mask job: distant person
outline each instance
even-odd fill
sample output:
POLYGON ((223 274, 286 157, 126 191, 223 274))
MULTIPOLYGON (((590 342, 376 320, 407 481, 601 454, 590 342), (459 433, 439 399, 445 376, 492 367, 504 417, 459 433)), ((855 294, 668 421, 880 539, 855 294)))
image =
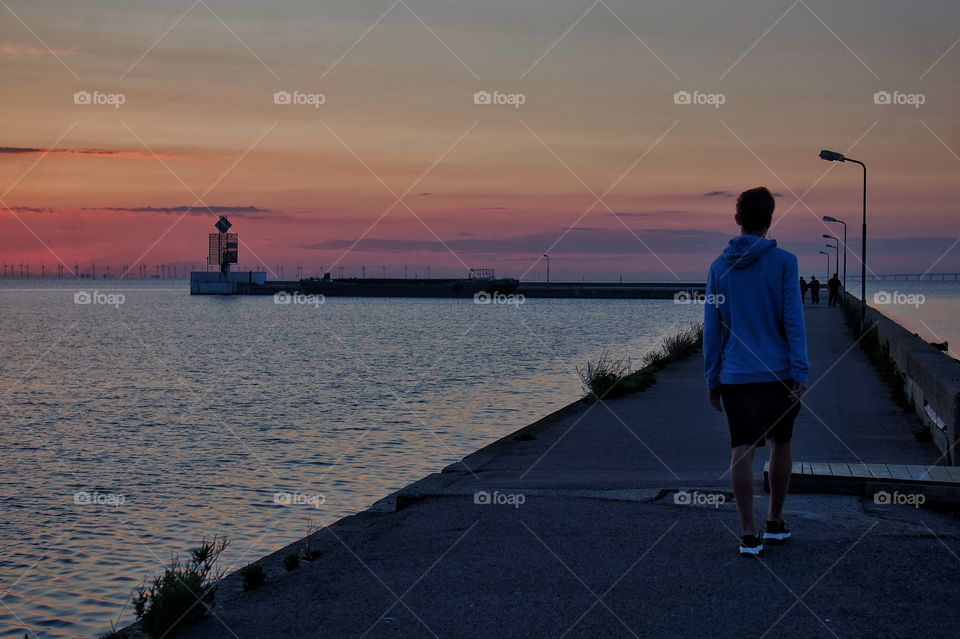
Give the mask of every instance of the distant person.
POLYGON ((812 276, 809 284, 811 292, 811 300, 812 304, 818 305, 820 301, 820 291, 821 285, 820 281, 815 277, 817 276, 812 276))
POLYGON ((731 240, 721 256, 712 263, 707 280, 704 331, 705 374, 710 404, 719 412, 726 410, 732 451, 731 478, 741 525, 740 555, 759 555, 763 548, 763 540, 784 541, 792 536, 782 516, 792 470, 791 438, 809 373, 804 315, 799 283, 797 258, 766 237, 776 203, 767 188, 759 187, 741 193, 737 200, 735 220, 742 233, 731 240), (753 514, 753 461, 756 448, 764 446, 766 438, 771 440, 769 463, 770 501, 762 541, 753 514))
POLYGON ((839 302, 839 295, 841 286, 841 282, 837 273, 834 273, 832 278, 827 282, 828 292, 828 305, 831 307, 836 306, 839 302))
POLYGON ((805 304, 805 299, 809 286, 805 279, 801 276, 799 280, 799 283, 801 295, 801 302, 805 304))

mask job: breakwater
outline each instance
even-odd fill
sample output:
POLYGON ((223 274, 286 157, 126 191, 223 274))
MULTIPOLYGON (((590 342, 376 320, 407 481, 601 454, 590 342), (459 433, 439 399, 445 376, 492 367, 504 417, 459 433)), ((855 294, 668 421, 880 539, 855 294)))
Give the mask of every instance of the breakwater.
POLYGON ((193 272, 191 276, 191 295, 274 295, 280 293, 316 294, 332 297, 379 297, 468 298, 483 294, 496 295, 520 295, 531 298, 581 299, 676 299, 680 302, 693 302, 705 292, 704 282, 669 281, 663 282, 527 282, 511 278, 328 278, 308 278, 297 280, 267 280, 264 272, 236 272, 225 275, 214 272, 193 272))

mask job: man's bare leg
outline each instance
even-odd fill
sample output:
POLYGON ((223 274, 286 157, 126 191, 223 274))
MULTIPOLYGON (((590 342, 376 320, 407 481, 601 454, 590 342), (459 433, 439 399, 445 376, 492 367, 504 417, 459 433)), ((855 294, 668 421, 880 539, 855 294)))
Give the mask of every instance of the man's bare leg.
POLYGON ((757 529, 753 509, 753 464, 755 449, 754 445, 743 445, 732 449, 731 471, 732 486, 741 523, 741 535, 757 535, 757 529))
POLYGON ((792 470, 792 454, 791 441, 779 445, 771 438, 770 442, 769 475, 770 493, 769 508, 767 516, 767 521, 779 522, 782 518, 783 509, 789 486, 792 470))

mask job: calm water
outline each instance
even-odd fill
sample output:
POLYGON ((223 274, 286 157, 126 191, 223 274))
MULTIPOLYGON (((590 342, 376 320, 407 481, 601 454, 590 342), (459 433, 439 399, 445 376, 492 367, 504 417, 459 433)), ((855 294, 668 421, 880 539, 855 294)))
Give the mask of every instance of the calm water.
MULTIPOLYGON (((904 281, 867 281, 867 298, 869 304, 929 342, 949 342, 949 355, 960 360, 960 281, 930 282, 904 281)), ((859 281, 851 281, 848 276, 848 287, 859 296, 859 281)))
POLYGON ((184 553, 206 535, 227 534, 231 540, 224 567, 240 566, 305 535, 311 523, 326 524, 364 508, 381 497, 576 399, 582 392, 574 367, 606 350, 636 360, 663 337, 700 316, 701 308, 664 301, 531 300, 520 306, 476 305, 470 300, 329 299, 322 305, 276 305, 271 298, 189 297, 186 283, 96 282, 100 296, 91 304, 75 304, 75 291, 61 282, 0 282, 0 391, 2 464, 0 468, 0 636, 22 638, 27 626, 42 637, 92 636, 118 617, 133 588, 165 565, 171 552, 184 553), (277 492, 299 496, 300 504, 275 504, 277 492))

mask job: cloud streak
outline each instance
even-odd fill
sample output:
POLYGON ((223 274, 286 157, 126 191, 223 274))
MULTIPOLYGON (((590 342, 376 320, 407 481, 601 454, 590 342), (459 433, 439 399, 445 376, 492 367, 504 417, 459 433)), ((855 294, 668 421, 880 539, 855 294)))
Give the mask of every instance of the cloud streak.
POLYGON ((270 210, 250 205, 246 206, 212 205, 206 206, 199 203, 196 207, 184 205, 169 207, 142 206, 136 207, 85 207, 80 210, 88 211, 128 212, 139 213, 160 213, 164 214, 177 213, 187 213, 206 214, 210 212, 220 214, 232 213, 241 214, 270 212, 270 210))
MULTIPOLYGON (((145 151, 135 150, 115 150, 82 148, 62 149, 51 148, 21 147, 0 146, 0 155, 15 155, 52 154, 72 156, 82 156, 105 157, 139 159, 143 160, 150 159, 155 159, 154 155, 145 151)), ((166 159, 174 156, 165 152, 157 154, 162 158, 166 159)))

